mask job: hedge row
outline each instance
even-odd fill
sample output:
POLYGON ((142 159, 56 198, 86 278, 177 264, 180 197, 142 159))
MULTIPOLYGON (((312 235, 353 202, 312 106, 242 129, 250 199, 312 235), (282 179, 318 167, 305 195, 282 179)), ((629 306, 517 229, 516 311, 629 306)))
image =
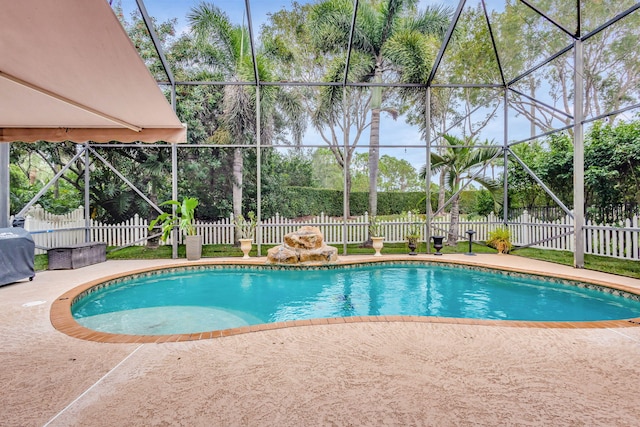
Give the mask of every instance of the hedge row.
MULTIPOLYGON (((280 203, 273 210, 284 217, 292 218, 301 216, 318 215, 322 213, 332 216, 343 216, 343 193, 339 190, 322 189, 307 187, 287 187, 280 198, 280 203)), ((421 192, 378 192, 378 215, 390 215, 399 214, 409 211, 425 214, 425 194, 421 192)), ((478 212, 479 198, 482 192, 473 190, 462 191, 460 198, 460 213, 465 214, 474 213, 487 214, 487 212, 478 212)), ((368 192, 353 192, 350 196, 350 215, 361 215, 368 211, 368 192)), ((431 193, 431 208, 436 210, 438 197, 437 193, 431 193)), ((489 211, 493 211, 493 205, 491 201, 489 211)), ((447 194, 447 199, 452 195, 447 194)))
MULTIPOLYGON (((322 213, 332 216, 343 216, 343 191, 303 187, 288 187, 286 190, 288 194, 288 206, 282 206, 279 213, 285 217, 296 217, 312 215, 318 215, 322 213)), ((410 211, 414 212, 425 213, 425 194, 421 192, 378 192, 378 215, 392 215, 410 211)), ((368 211, 368 192, 352 192, 350 196, 350 215, 361 215, 368 211)), ((432 194, 432 206, 437 206, 437 194, 432 194)))

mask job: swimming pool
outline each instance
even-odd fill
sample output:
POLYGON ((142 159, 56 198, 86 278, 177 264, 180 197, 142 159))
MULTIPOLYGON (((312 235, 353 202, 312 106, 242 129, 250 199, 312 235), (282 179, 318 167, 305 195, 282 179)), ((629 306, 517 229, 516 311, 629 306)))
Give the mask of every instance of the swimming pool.
POLYGON ((558 322, 577 322, 640 318, 640 303, 638 296, 598 286, 474 268, 407 262, 309 268, 283 268, 263 266, 214 266, 165 270, 117 280, 92 287, 74 299, 71 310, 76 322, 89 329, 113 334, 150 335, 188 334, 299 320, 377 316, 410 316, 448 318, 558 322))

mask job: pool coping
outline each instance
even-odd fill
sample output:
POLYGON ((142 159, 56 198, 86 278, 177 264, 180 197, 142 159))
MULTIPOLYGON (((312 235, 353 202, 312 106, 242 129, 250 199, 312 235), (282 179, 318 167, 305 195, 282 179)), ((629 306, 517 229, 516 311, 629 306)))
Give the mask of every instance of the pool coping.
MULTIPOLYGON (((248 260, 230 259, 203 259, 190 263, 178 262, 138 269, 107 276, 84 283, 69 290, 53 301, 50 312, 50 321, 55 329, 71 337, 89 341, 108 343, 161 343, 191 341, 225 337, 247 333, 294 327, 369 322, 400 322, 433 323, 507 327, 580 329, 595 328, 623 328, 640 326, 640 318, 600 321, 568 322, 518 321, 393 315, 389 316, 362 316, 327 318, 288 321, 239 327, 228 329, 194 333, 163 335, 134 335, 116 334, 96 331, 80 325, 72 316, 71 307, 78 296, 95 286, 124 277, 175 268, 202 267, 219 265, 230 266, 254 266, 281 267, 266 264, 264 258, 253 258, 248 260)), ((428 264, 446 264, 487 269, 577 282, 595 285, 640 296, 640 289, 606 280, 587 278, 569 274, 544 272, 525 268, 502 266, 480 262, 473 262, 441 257, 418 258, 409 256, 357 257, 341 256, 337 262, 328 266, 364 265, 375 263, 412 262, 428 264)), ((299 266, 304 269, 310 266, 299 266)))

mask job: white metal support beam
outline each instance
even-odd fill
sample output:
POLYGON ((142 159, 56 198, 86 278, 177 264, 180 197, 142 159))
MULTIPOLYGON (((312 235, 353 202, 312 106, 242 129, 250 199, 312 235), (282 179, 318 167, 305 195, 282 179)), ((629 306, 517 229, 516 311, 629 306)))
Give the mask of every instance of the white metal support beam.
POLYGON ((261 176, 262 172, 261 165, 262 160, 261 137, 261 132, 262 128, 261 121, 261 92, 259 84, 256 88, 256 130, 257 128, 256 137, 256 169, 257 173, 256 182, 257 213, 258 227, 258 231, 255 236, 257 246, 258 256, 261 256, 262 242, 262 180, 261 176))
POLYGON ((84 144, 85 161, 84 182, 84 198, 85 232, 85 242, 91 242, 91 220, 90 197, 90 188, 91 190, 90 181, 90 157, 89 144, 88 142, 84 144))
POLYGON ((349 142, 347 134, 347 126, 346 115, 348 110, 347 99, 347 86, 343 86, 342 91, 343 113, 342 120, 343 118, 343 127, 345 130, 343 133, 343 145, 344 149, 343 160, 344 165, 343 168, 343 255, 347 255, 347 233, 348 231, 347 222, 350 212, 350 204, 348 209, 349 198, 347 191, 347 183, 350 164, 350 160, 348 154, 349 142))
POLYGON ((508 127, 509 123, 508 118, 508 111, 509 107, 508 102, 509 89, 505 86, 503 97, 504 108, 503 127, 503 199, 503 222, 506 227, 508 220, 508 209, 509 211, 508 198, 508 157, 509 153, 508 142, 508 134, 509 136, 508 127))
POLYGON ((431 88, 427 87, 425 96, 426 96, 425 118, 426 140, 425 185, 426 183, 426 205, 425 209, 426 213, 426 231, 425 235, 426 245, 426 253, 430 255, 431 251, 430 241, 431 239, 431 224, 432 220, 431 201, 431 105, 430 107, 431 99, 431 88))
POLYGON ((584 126, 583 122, 584 114, 584 82, 583 73, 584 69, 583 54, 583 44, 582 40, 578 39, 574 42, 574 61, 575 66, 574 73, 574 115, 575 119, 574 126, 574 223, 574 268, 584 268, 584 185, 584 126))
MULTIPOLYGON (((178 200, 178 159, 177 148, 176 144, 172 144, 171 148, 172 180, 172 200, 178 200)), ((179 230, 174 226, 172 237, 172 258, 175 259, 178 257, 178 246, 179 230)), ((172 210, 172 214, 175 215, 177 211, 176 205, 171 205, 172 210)))
POLYGON ((9 227, 10 204, 10 176, 9 169, 10 163, 9 159, 10 147, 10 143, 0 144, 0 228, 5 228, 9 227))

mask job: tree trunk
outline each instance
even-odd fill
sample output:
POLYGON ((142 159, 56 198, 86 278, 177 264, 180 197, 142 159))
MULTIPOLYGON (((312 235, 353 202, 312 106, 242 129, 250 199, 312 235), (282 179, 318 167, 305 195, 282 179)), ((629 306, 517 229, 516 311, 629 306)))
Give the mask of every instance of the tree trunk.
MULTIPOLYGON (((369 159, 369 215, 373 216, 377 215, 377 184, 379 164, 379 151, 380 129, 380 116, 382 100, 382 87, 371 87, 372 94, 371 99, 371 121, 370 136, 369 159)), ((379 60, 375 70, 374 82, 378 83, 382 83, 382 70, 380 67, 380 62, 379 60)))
MULTIPOLYGON (((369 216, 372 217, 377 215, 377 185, 379 166, 379 144, 380 122, 380 109, 371 109, 371 118, 370 141, 368 165, 369 169, 369 216)), ((371 236, 367 235, 367 240, 363 242, 362 247, 372 247, 372 243, 371 236)))
POLYGON ((346 185, 344 190, 346 194, 345 202, 346 204, 345 208, 346 208, 345 212, 347 213, 347 217, 351 216, 350 215, 350 197, 352 184, 352 180, 350 172, 350 160, 347 160, 347 161, 344 166, 347 169, 345 170, 346 176, 346 181, 345 183, 346 185))
POLYGON ((372 109, 371 114, 370 144, 369 151, 368 168, 369 166, 369 215, 373 216, 377 215, 377 184, 379 168, 379 147, 380 125, 380 109, 372 109))
MULTIPOLYGON (((243 153, 240 147, 234 149, 233 156, 233 168, 232 191, 233 214, 235 218, 239 217, 242 213, 242 201, 243 195, 242 191, 243 183, 243 153)), ((236 232, 236 237, 235 241, 237 242, 240 237, 237 230, 236 232)))
POLYGON ((445 212, 440 210, 443 209, 446 199, 445 201, 446 192, 445 183, 444 168, 440 171, 439 180, 438 205, 437 210, 442 212, 440 214, 441 216, 445 212))
MULTIPOLYGON (((160 236, 155 237, 147 239, 146 247, 150 249, 157 249, 159 246, 160 236)), ((153 188, 152 191, 149 195, 149 199, 156 205, 158 204, 158 198, 155 190, 153 188)), ((151 209, 149 214, 148 221, 152 221, 157 215, 156 209, 151 209)), ((160 232, 160 227, 156 227, 148 234, 151 235, 156 234, 160 232)))
MULTIPOLYGON (((445 178, 444 174, 445 172, 444 168, 440 171, 439 178, 438 201, 437 210, 439 211, 444 208, 446 194, 445 183, 445 178)), ((445 134, 446 130, 446 123, 444 119, 441 124, 441 134, 445 134)), ((444 152, 444 148, 438 148, 438 154, 442 155, 444 152)), ((442 215, 445 212, 441 211, 441 212, 442 215)), ((439 139, 442 140, 442 138, 439 139)))
MULTIPOLYGON (((60 183, 59 185, 60 180, 56 180, 53 186, 54 188, 54 198, 57 199, 60 197, 60 183)), ((60 170, 61 169, 59 165, 56 164, 54 168, 54 175, 58 173, 60 170)))
POLYGON ((450 226, 447 239, 447 246, 456 246, 458 240, 459 218, 459 194, 452 201, 450 214, 451 212, 450 226))

